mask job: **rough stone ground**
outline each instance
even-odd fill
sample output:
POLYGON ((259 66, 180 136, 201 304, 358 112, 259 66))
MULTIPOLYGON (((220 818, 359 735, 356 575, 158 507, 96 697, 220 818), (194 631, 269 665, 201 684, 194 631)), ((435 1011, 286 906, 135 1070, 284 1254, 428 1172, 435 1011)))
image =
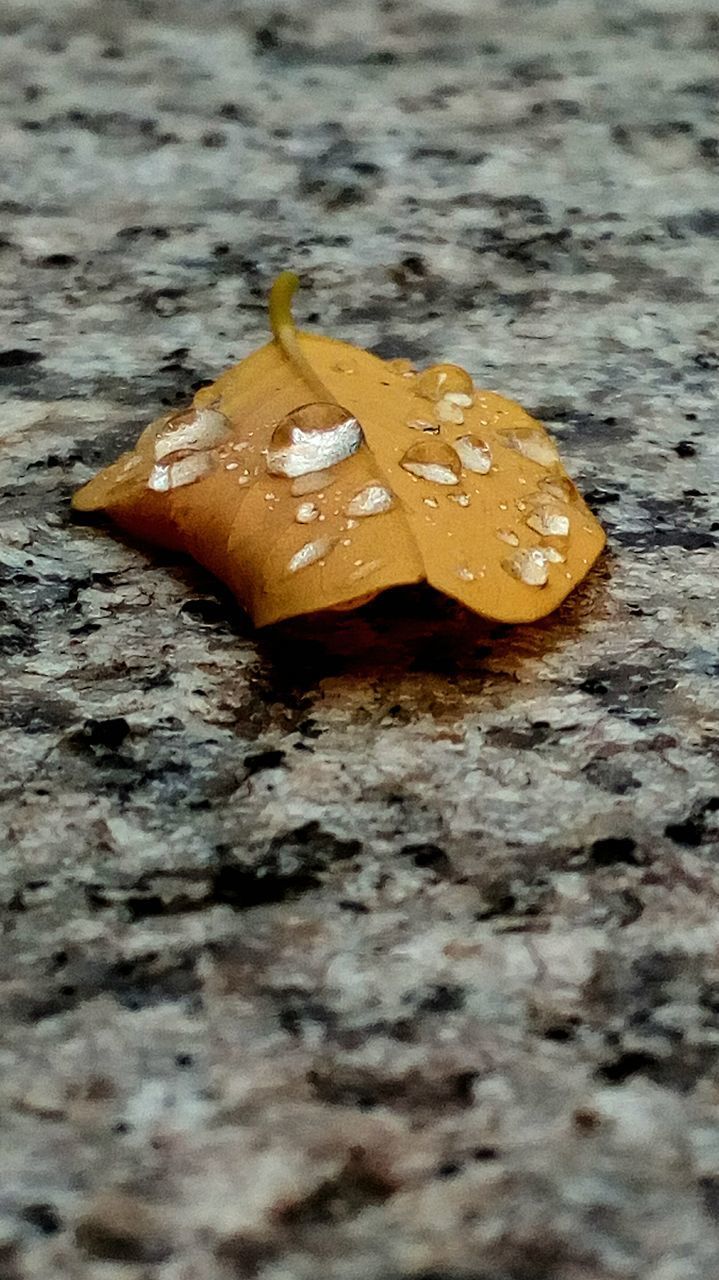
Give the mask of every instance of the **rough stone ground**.
POLYGON ((709 1280, 719 1275, 719 722, 716 612, 719 161, 719 18, 708 0, 411 0, 263 4, 258 0, 5 0, 0 15, 0 96, 4 104, 0 377, 6 394, 0 421, 2 979, 0 1276, 15 1280, 709 1280), (492 631, 421 591, 383 598, 357 616, 257 633, 201 571, 70 520, 67 496, 165 405, 174 405, 265 336, 264 295, 273 272, 293 262, 306 274, 305 323, 389 353, 457 360, 546 419, 611 537, 604 564, 558 615, 537 627, 492 631))

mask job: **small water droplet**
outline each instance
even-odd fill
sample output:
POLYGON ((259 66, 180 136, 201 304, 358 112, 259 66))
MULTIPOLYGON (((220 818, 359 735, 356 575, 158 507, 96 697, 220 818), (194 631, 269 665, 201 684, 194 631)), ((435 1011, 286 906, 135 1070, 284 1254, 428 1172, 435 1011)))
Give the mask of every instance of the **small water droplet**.
POLYGON ((320 538, 305 544, 293 555, 288 564, 289 572, 294 573, 317 562, 330 551, 334 545, 334 540, 330 538, 320 538))
POLYGON ((274 428, 267 456, 267 469, 272 474, 295 478, 325 469, 350 457, 360 448, 363 440, 362 430, 356 418, 336 404, 314 403, 302 406, 289 414, 274 428))
POLYGON ((463 425, 464 421, 464 415, 462 409, 454 403, 450 402, 447 396, 438 402, 437 408, 438 416, 442 422, 457 425, 463 425))
POLYGON ((434 440, 420 441, 408 449, 400 461, 400 466, 406 471, 422 479, 441 485, 454 485, 458 483, 461 472, 461 464, 455 451, 445 443, 434 440))
POLYGON ((470 582, 475 580, 475 575, 467 566, 461 566, 457 568, 457 576, 464 581, 470 582))
POLYGON ((457 494, 453 494, 447 495, 451 500, 461 507, 465 508, 469 506, 471 501, 470 496, 465 493, 461 493, 457 494))
POLYGON ((320 513, 318 507, 312 502, 307 501, 300 504, 296 511, 295 518, 298 523, 307 524, 313 522, 318 518, 320 513))
POLYGON ((412 361, 405 357, 396 357, 386 361, 386 367, 403 376, 413 376, 416 372, 412 361))
POLYGON ((502 528, 497 530, 497 537, 502 541, 513 546, 518 546, 520 541, 518 535, 512 530, 502 528))
POLYGON ((462 393, 473 398, 474 385, 470 375, 459 366, 447 363, 431 366, 417 377, 416 384, 416 392, 426 399, 438 401, 448 393, 462 393))
POLYGON ((184 450, 198 451, 212 449, 225 442, 231 425, 225 415, 214 408, 193 408, 171 416, 154 441, 154 454, 156 461, 161 462, 171 455, 184 450))
POLYGON ((225 469, 226 471, 230 472, 234 471, 238 469, 240 464, 237 462, 230 463, 226 464, 225 469))
POLYGON ((453 446, 459 456, 464 467, 469 471, 480 474, 486 474, 490 471, 492 463, 492 457, 489 445, 481 438, 471 433, 460 437, 453 442, 453 446))
POLYGON ((541 506, 530 515, 526 521, 527 525, 536 532, 543 536, 568 537, 570 526, 569 517, 561 512, 554 511, 550 508, 541 506))
POLYGON ((353 517, 368 517, 384 513, 390 510, 394 501, 392 493, 383 485, 375 483, 366 486, 353 497, 346 507, 346 515, 353 517))
POLYGON ((539 548, 517 550, 512 557, 502 561, 502 566, 507 572, 527 585, 539 587, 546 585, 548 577, 547 561, 543 549, 539 548))
POLYGON ((439 425, 422 418, 407 419, 406 425, 412 429, 435 435, 439 433, 440 429, 439 425))
POLYGON ((336 472, 327 469, 310 473, 298 477, 292 480, 290 491, 292 495, 297 497, 321 492, 336 479, 336 472))
POLYGON ((558 461, 558 452, 553 442, 540 428, 523 426, 510 430, 502 430, 499 434, 500 442, 507 448, 515 450, 527 458, 543 466, 548 467, 556 465, 558 461))
POLYGON ((430 497, 425 497, 423 500, 423 504, 434 509, 438 508, 439 504, 436 498, 430 497))
POLYGON ((349 579, 353 581, 358 581, 365 578, 380 568, 382 563, 379 558, 359 564, 349 575, 349 579))

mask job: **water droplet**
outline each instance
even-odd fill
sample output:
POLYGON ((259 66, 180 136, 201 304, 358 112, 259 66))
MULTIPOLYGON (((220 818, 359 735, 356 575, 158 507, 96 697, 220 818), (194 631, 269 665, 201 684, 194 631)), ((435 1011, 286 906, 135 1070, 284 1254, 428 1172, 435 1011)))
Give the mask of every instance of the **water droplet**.
POLYGON ((428 421, 425 419, 418 418, 416 419, 408 419, 406 425, 412 429, 435 435, 439 433, 440 429, 439 425, 428 421))
POLYGON ((314 403, 302 406, 289 414, 275 427, 267 457, 267 469, 272 474, 295 478, 325 469, 350 457, 360 448, 363 440, 362 430, 356 419, 338 405, 327 403, 314 403))
POLYGON ((298 523, 307 524, 312 522, 317 519, 320 513, 318 507, 313 503, 308 501, 300 504, 296 510, 295 518, 298 523))
POLYGON ((154 440, 154 454, 156 461, 161 462, 171 455, 185 450, 196 451, 215 448, 226 440, 231 426, 226 416, 214 408, 192 408, 170 418, 154 440))
POLYGON ((460 458, 463 465, 467 470, 480 474, 486 474, 490 471, 492 463, 492 457, 489 445, 481 438, 471 433, 460 437, 454 441, 453 446, 460 458))
POLYGON ((507 572, 527 585, 539 587, 546 585, 548 578, 547 562, 543 549, 539 548, 517 550, 512 557, 502 561, 502 566, 507 572))
POLYGON ((377 559, 358 564, 356 568, 349 574, 350 581, 358 581, 363 579, 370 575, 381 567, 381 561, 377 559))
POLYGON ((303 496, 309 494, 321 492, 336 479, 336 473, 328 469, 310 473, 296 478, 292 481, 290 489, 292 496, 303 496))
POLYGON ((497 537, 502 541, 513 546, 518 546, 520 541, 518 535, 512 530, 502 528, 497 530, 497 537))
POLYGON ((349 502, 346 508, 346 515, 353 517, 367 517, 384 513, 390 510, 393 504, 393 494, 383 485, 374 483, 366 486, 349 502))
POLYGON ((475 575, 467 566, 461 566, 457 568, 457 576, 464 581, 475 581, 475 575))
POLYGON ((317 562, 330 551, 334 545, 334 540, 330 538, 320 538, 303 545, 291 558, 288 565, 289 572, 294 573, 317 562))
POLYGON ((420 441, 408 449, 400 461, 400 466, 408 472, 422 479, 441 485, 454 485, 458 483, 461 472, 461 464, 455 451, 445 443, 434 440, 420 441))
POLYGON ((470 496, 465 493, 460 493, 458 494, 452 494, 448 495, 451 501, 455 502, 458 505, 465 508, 469 506, 471 501, 470 496))
POLYGON ((164 492, 194 483, 210 473, 214 468, 215 462, 211 453, 203 451, 195 453, 189 453, 184 457, 170 463, 157 464, 152 468, 148 481, 148 488, 157 492, 164 492))
POLYGON ((410 359, 403 357, 398 357, 386 361, 386 366, 394 372, 404 376, 408 375, 413 377, 416 371, 413 363, 410 359))
POLYGON ((417 377, 416 384, 416 392, 424 398, 435 401, 442 399, 448 393, 462 393, 473 398, 474 385, 469 374, 459 366, 447 363, 431 366, 417 377))
POLYGON ((543 431, 535 427, 518 427, 512 430, 504 430, 499 433, 500 442, 507 448, 513 449, 529 459, 543 466, 548 467, 556 465, 558 461, 558 452, 553 442, 543 431))
POLYGON ((561 502, 569 504, 578 496, 576 488, 569 478, 560 473, 553 473, 540 478, 539 487, 548 495, 561 502))
POLYGON ((442 422, 457 425, 463 425, 464 421, 464 415, 462 409, 454 403, 451 403, 448 398, 441 399, 438 403, 437 408, 438 416, 442 422))
POLYGON ((544 536, 568 537, 570 526, 569 517, 563 513, 555 511, 542 505, 531 515, 526 520, 527 525, 536 532, 544 536))

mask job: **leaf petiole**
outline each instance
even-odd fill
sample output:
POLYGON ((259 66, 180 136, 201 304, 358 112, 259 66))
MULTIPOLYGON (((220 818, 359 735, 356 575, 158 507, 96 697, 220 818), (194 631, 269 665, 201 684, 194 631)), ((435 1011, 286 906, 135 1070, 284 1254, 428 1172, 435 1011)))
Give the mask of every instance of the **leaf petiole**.
POLYGON ((299 278, 294 272, 284 271, 273 282, 269 297, 269 317, 273 336, 290 362, 306 383, 323 402, 337 404, 336 399, 322 381, 302 351, 291 310, 292 299, 300 284, 299 278))

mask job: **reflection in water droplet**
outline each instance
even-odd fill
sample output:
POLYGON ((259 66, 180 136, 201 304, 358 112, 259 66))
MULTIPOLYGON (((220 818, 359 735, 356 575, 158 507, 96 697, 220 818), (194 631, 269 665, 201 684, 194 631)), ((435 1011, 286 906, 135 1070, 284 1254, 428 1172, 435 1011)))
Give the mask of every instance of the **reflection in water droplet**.
POLYGON ((461 472, 461 464, 455 451, 446 444, 435 440, 419 441, 406 452, 400 461, 400 466, 406 471, 422 479, 441 485, 454 485, 458 483, 461 472))
POLYGON ((548 467, 555 465, 558 461, 558 451, 548 436, 537 427, 518 427, 512 430, 502 430, 499 434, 500 441, 505 447, 515 450, 527 458, 543 466, 548 467))
POLYGON ((337 473, 328 469, 314 472, 298 477, 292 481, 290 491, 292 495, 297 497, 320 492, 335 480, 337 473))
POLYGON ((185 457, 171 463, 159 464, 154 465, 148 479, 148 488, 157 492, 164 492, 194 483, 210 473, 214 469, 215 461, 211 453, 204 452, 188 453, 185 457))
POLYGON ((519 537, 514 531, 502 528, 497 530, 497 538, 510 545, 515 546, 519 546, 519 537))
POLYGON ((393 494, 383 485, 374 483, 366 486, 349 502, 346 508, 346 515, 353 517, 368 517, 384 513, 390 510, 393 504, 393 494))
POLYGON ((439 425, 422 418, 408 419, 406 425, 412 429, 435 435, 439 433, 440 429, 439 425))
POLYGON ((319 508, 313 503, 308 501, 300 504, 296 510, 295 518, 298 523, 307 524, 312 522, 318 518, 319 514, 319 508))
POLYGON ((507 572, 527 585, 539 587, 546 585, 548 578, 547 562, 543 548, 532 548, 519 550, 512 556, 502 562, 502 566, 507 572))
POLYGON ((543 536, 565 537, 569 535, 570 524, 568 516, 560 512, 554 511, 549 508, 542 506, 527 518, 526 522, 529 527, 543 536))
POLYGON ((334 547, 334 540, 330 538, 320 538, 314 541, 304 544, 291 558, 288 565, 289 572, 293 573, 311 565, 320 560, 334 547))
POLYGON ((457 568, 457 576, 464 581, 475 581, 475 574, 470 569, 465 566, 461 566, 457 568))
POLYGON ((314 403, 302 406, 286 416, 274 430, 267 456, 267 469, 272 474, 295 478, 325 469, 350 457, 360 448, 363 438, 362 430, 356 419, 338 405, 327 403, 314 403))
POLYGON ((447 363, 431 366, 418 376, 415 384, 417 393, 426 399, 438 401, 448 393, 462 393, 472 398, 474 389, 473 383, 469 374, 459 366, 447 363))
POLYGON ((170 418, 154 440, 154 453, 156 461, 160 462, 172 454, 185 450, 200 450, 211 449, 226 441, 231 426, 224 414, 213 408, 192 408, 170 418))
POLYGON ((492 463, 492 457, 489 445, 481 438, 471 433, 460 437, 454 441, 454 447, 463 465, 468 470, 480 474, 486 474, 490 471, 492 463))

